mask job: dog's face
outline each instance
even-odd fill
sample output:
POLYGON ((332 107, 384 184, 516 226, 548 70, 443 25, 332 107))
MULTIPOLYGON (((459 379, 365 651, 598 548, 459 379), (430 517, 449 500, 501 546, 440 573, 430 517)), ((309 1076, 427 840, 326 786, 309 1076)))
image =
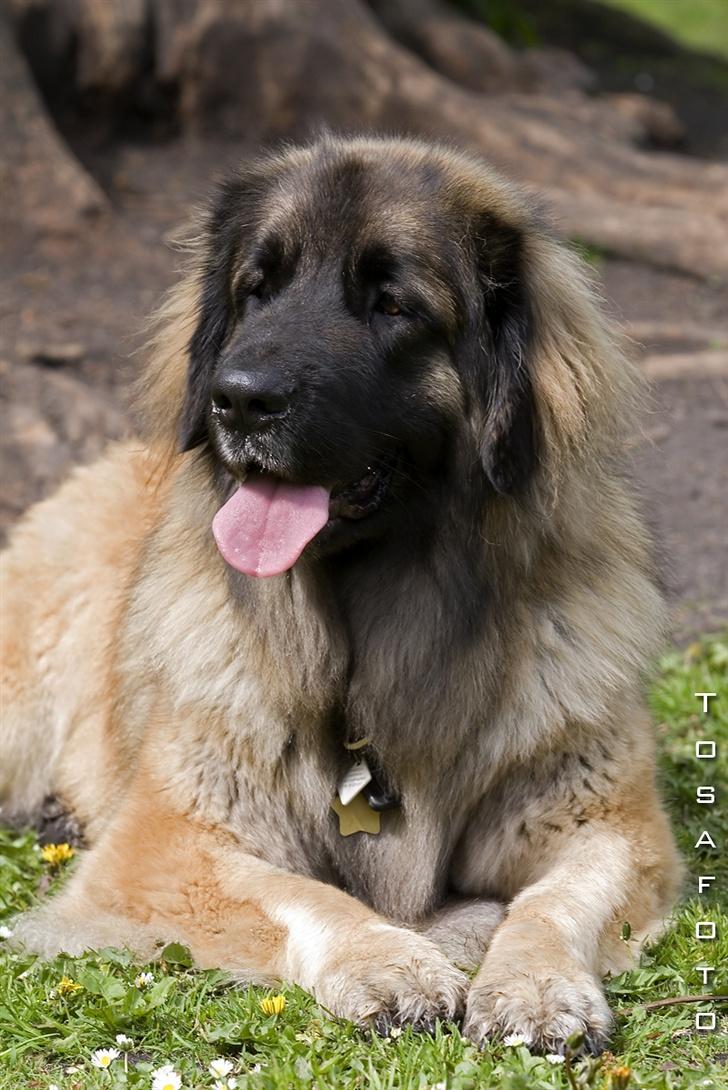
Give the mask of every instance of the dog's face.
POLYGON ((359 541, 403 530, 425 533, 455 485, 505 493, 523 488, 534 466, 535 425, 528 367, 529 307, 523 277, 522 232, 490 203, 481 183, 475 193, 463 171, 452 168, 447 153, 398 142, 325 142, 321 146, 262 161, 225 185, 209 219, 199 324, 192 342, 187 398, 180 430, 184 449, 209 441, 220 466, 235 480, 258 474, 300 486, 322 486, 329 494, 329 518, 311 548, 319 554, 338 552, 359 541))

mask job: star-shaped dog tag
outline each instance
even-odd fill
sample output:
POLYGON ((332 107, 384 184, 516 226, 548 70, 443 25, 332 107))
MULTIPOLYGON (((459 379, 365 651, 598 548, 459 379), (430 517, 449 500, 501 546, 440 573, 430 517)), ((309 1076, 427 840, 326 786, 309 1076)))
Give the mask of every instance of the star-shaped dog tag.
POLYGON ((360 832, 379 834, 381 825, 381 816, 379 812, 372 810, 364 796, 360 792, 347 805, 343 805, 337 796, 331 804, 332 808, 339 817, 339 831, 341 836, 347 836, 360 832))

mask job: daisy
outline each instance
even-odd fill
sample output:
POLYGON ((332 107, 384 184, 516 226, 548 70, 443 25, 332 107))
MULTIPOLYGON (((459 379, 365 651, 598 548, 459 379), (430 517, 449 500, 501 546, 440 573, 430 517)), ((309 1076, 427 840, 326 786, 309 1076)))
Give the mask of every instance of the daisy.
POLYGON ((119 1049, 97 1049, 91 1056, 91 1062, 93 1066, 102 1069, 108 1069, 113 1061, 120 1055, 119 1049))
POLYGON ((141 972, 136 977, 134 981, 135 986, 139 989, 142 989, 149 986, 153 983, 154 978, 152 972, 141 972))
POLYGON ((180 1075, 168 1064, 152 1072, 152 1090, 179 1090, 182 1085, 182 1080, 180 1075))
POLYGON ((402 1035, 402 1027, 392 1027, 389 1033, 389 1037, 393 1038, 397 1038, 402 1035))
POLYGON ((556 1054, 548 1054, 544 1057, 549 1064, 556 1065, 562 1064, 566 1061, 564 1055, 556 1054))
POLYGON ((0 939, 4 939, 3 940, 11 938, 13 934, 13 930, 5 925, 0 925, 0 939))
POLYGON ((237 1086, 237 1079, 233 1077, 225 1079, 217 1080, 213 1083, 213 1090, 236 1090, 237 1086))
POLYGON ((132 1048, 134 1044, 133 1039, 124 1034, 117 1034, 115 1039, 117 1044, 122 1050, 126 1051, 132 1048))
POLYGON ((259 1004, 261 1009, 264 1013, 269 1015, 276 1014, 280 1014, 284 1009, 286 1005, 286 999, 284 995, 278 995, 266 997, 260 1000, 259 1004))
POLYGON ((520 1034, 508 1034, 503 1039, 503 1044, 508 1047, 516 1047, 525 1044, 525 1039, 520 1034))
POLYGON ((219 1058, 212 1061, 209 1065, 209 1071, 212 1076, 217 1079, 223 1079, 230 1074, 233 1069, 233 1063, 224 1058, 219 1058))

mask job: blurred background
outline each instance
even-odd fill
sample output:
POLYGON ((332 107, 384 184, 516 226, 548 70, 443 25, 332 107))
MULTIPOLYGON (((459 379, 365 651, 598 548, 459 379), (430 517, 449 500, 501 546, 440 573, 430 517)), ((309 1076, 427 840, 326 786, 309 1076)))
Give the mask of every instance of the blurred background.
POLYGON ((97 456, 107 439, 128 433, 129 382, 136 369, 143 321, 181 266, 173 238, 215 179, 238 160, 283 139, 304 139, 321 128, 426 135, 475 149, 542 199, 559 233, 580 250, 601 283, 608 306, 634 340, 635 353, 654 386, 641 433, 629 440, 635 476, 657 538, 663 582, 671 601, 675 638, 683 643, 728 621, 728 224, 728 0, 123 0, 3 0, 0 16, 0 224, 3 239, 0 344, 0 396, 2 400, 0 532, 6 532, 27 504, 47 493, 74 463, 97 456))

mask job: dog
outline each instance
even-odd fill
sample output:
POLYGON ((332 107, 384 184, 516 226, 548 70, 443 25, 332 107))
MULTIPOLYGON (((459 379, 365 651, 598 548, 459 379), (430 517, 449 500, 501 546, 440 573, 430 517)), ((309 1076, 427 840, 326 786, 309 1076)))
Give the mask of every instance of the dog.
POLYGON ((187 943, 196 962, 253 982, 292 981, 309 990, 334 1014, 383 1031, 394 1022, 424 1030, 457 1017, 474 1043, 517 1033, 533 1048, 560 1050, 574 1033, 595 1051, 608 1039, 611 1019, 599 977, 626 967, 645 938, 658 934, 678 887, 681 867, 655 785, 654 743, 640 680, 660 639, 664 609, 654 583, 648 539, 619 461, 638 382, 577 258, 553 236, 528 199, 474 156, 410 140, 326 136, 307 146, 287 147, 243 167, 219 187, 190 244, 189 269, 158 314, 139 394, 140 439, 113 446, 97 465, 77 469, 56 495, 34 507, 16 527, 3 561, 4 712, 0 790, 5 820, 33 821, 52 798, 82 830, 88 848, 62 891, 16 921, 14 939, 45 956, 121 944, 148 958, 172 938, 187 943))

